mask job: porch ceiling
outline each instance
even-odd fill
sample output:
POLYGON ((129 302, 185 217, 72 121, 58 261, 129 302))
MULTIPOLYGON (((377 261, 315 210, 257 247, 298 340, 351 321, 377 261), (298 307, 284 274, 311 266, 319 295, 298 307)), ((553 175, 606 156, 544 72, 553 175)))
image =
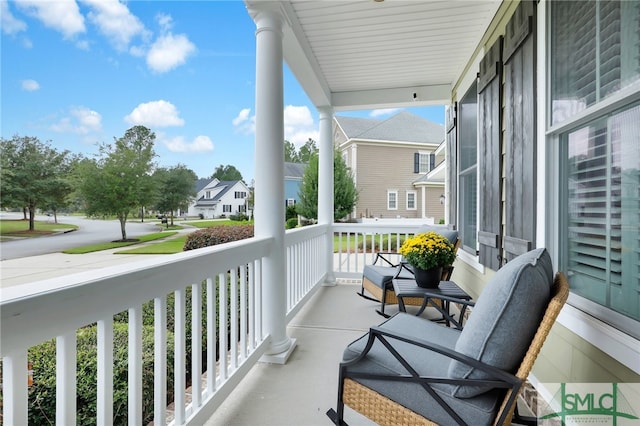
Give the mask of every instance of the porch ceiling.
MULTIPOLYGON (((381 1, 367 0, 331 1, 288 0, 276 3, 287 19, 284 34, 284 56, 287 64, 315 106, 332 106, 337 110, 442 104, 448 103, 452 85, 460 75, 499 6, 502 0, 459 0, 439 1, 387 0, 381 1)), ((245 0, 251 14, 266 2, 259 0, 245 0)))

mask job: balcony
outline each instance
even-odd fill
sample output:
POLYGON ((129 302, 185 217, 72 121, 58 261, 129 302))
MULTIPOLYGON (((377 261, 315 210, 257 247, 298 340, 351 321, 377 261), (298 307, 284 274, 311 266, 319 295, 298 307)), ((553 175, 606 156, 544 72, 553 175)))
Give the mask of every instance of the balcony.
MULTIPOLYGON (((1 352, 3 364, 3 418, 5 424, 26 424, 28 416, 28 349, 42 342, 56 339, 56 424, 76 424, 76 402, 77 330, 94 323, 97 328, 97 373, 94 379, 97 392, 97 424, 112 424, 113 408, 114 315, 128 312, 128 420, 130 424, 142 424, 143 316, 151 308, 153 326, 154 424, 224 424, 228 423, 263 424, 313 424, 326 422, 323 411, 335 405, 338 363, 345 345, 382 320, 374 311, 375 304, 358 298, 355 293, 363 266, 374 258, 374 245, 391 246, 391 242, 413 230, 414 226, 336 224, 329 226, 317 225, 287 232, 285 236, 286 286, 267 282, 264 269, 274 238, 257 238, 13 287, 4 290, 1 305, 1 352), (289 360, 285 365, 258 362, 275 359, 268 353, 272 337, 268 330, 279 315, 287 322, 286 333, 297 342, 289 360), (269 302, 269 291, 286 299, 286 312, 275 312, 269 302), (332 250, 326 246, 334 235, 340 250, 333 254, 333 271, 327 272, 325 259, 332 250), (166 390, 168 354, 173 354, 174 388, 166 390), (167 299, 172 300, 173 335, 173 340, 167 337, 167 299), (203 365, 210 366, 201 380, 196 380, 188 387, 187 376, 198 377, 203 365), (194 350, 187 360, 187 335, 191 346, 203 348, 203 356, 194 350), (335 276, 342 282, 336 286, 322 286, 326 278, 335 276), (170 410, 165 402, 168 392, 176 395, 170 410), (176 342, 167 350, 167 339, 176 342), (216 342, 221 349, 216 361, 216 342)), ((354 414, 353 424, 367 421, 354 414)))

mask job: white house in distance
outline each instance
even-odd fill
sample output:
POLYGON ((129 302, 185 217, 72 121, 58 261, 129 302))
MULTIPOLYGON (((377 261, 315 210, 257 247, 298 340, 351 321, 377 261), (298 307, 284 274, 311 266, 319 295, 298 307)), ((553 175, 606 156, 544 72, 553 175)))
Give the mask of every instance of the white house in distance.
POLYGON ((189 205, 188 212, 188 216, 197 216, 202 215, 203 218, 219 218, 223 216, 227 217, 239 213, 247 214, 247 199, 249 195, 249 189, 241 180, 231 181, 219 181, 216 177, 212 180, 206 179, 199 179, 196 183, 196 190, 197 194, 194 201, 189 205))

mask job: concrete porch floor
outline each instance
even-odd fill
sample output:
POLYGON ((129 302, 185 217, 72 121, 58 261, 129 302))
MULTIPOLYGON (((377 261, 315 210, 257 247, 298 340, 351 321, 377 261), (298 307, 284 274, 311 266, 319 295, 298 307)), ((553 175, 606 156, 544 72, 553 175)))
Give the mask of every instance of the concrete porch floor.
MULTIPOLYGON (((253 367, 251 371, 208 421, 206 426, 235 425, 271 425, 275 426, 292 425, 332 425, 325 413, 329 408, 335 408, 337 398, 338 368, 344 348, 351 342, 367 332, 369 327, 385 320, 375 312, 377 304, 355 295, 361 285, 341 283, 333 287, 321 287, 312 298, 290 323, 288 329, 289 336, 297 340, 297 346, 286 365, 260 363, 253 367)), ((350 409, 344 419, 352 426, 375 424, 350 409)), ((393 313, 397 306, 390 306, 393 313)))

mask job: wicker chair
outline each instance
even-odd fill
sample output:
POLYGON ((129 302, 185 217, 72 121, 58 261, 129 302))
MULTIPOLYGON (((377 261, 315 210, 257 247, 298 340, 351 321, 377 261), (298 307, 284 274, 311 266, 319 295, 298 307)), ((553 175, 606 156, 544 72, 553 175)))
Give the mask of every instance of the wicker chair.
MULTIPOLYGON (((400 258, 400 254, 396 252, 377 252, 372 265, 364 265, 361 289, 357 294, 362 297, 369 300, 380 302, 380 309, 376 311, 381 315, 387 318, 390 316, 384 312, 387 304, 398 304, 397 298, 393 289, 392 280, 396 278, 405 279, 413 279, 413 273, 406 263, 395 260, 400 258)), ((447 238, 454 246, 456 253, 460 244, 457 231, 451 230, 441 227, 436 227, 424 225, 416 233, 435 231, 447 238)), ((443 268, 443 274, 441 279, 444 281, 449 281, 454 268, 452 265, 448 265, 443 268)), ((404 305, 422 306, 423 298, 404 298, 404 305)))
MULTIPOLYGON (((462 331, 449 328, 409 314, 399 313, 348 346, 340 366, 337 410, 330 409, 327 414, 336 425, 344 425, 344 404, 381 425, 462 424, 511 424, 518 396, 548 334, 568 296, 568 284, 563 274, 559 273, 553 278, 550 259, 545 249, 537 249, 516 258, 503 267, 486 286, 462 331)), ((521 417, 518 422, 527 423, 521 417)))

